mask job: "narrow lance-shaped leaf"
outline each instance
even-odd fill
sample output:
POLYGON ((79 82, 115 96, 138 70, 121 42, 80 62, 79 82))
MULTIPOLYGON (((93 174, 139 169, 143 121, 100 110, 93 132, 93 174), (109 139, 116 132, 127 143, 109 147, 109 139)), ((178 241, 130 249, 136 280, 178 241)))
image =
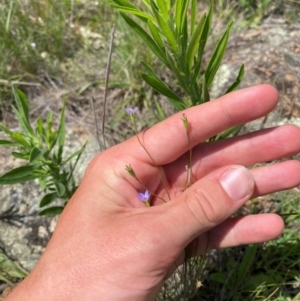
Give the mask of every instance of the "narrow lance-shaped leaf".
POLYGON ((238 135, 238 134, 243 126, 244 125, 240 125, 232 127, 221 133, 215 136, 213 140, 215 141, 225 139, 229 137, 235 136, 238 135))
POLYGON ((193 81, 195 81, 200 71, 201 67, 203 53, 206 45, 210 30, 211 26, 212 19, 213 13, 213 1, 211 1, 209 12, 205 20, 204 27, 202 31, 201 37, 200 37, 198 49, 197 58, 196 62, 193 68, 194 70, 193 81))
POLYGON ((121 14, 122 16, 126 22, 142 39, 157 57, 160 58, 168 67, 168 63, 164 54, 158 46, 151 37, 145 30, 129 17, 122 13, 121 14))
POLYGON ((186 69, 186 61, 185 63, 187 49, 188 45, 188 30, 187 17, 185 14, 182 19, 182 23, 181 32, 179 39, 179 43, 181 44, 181 49, 180 53, 179 60, 182 67, 183 73, 187 73, 189 71, 187 70, 186 69))
POLYGON ((190 30, 190 36, 192 36, 193 35, 196 22, 197 10, 197 0, 191 0, 191 13, 190 30))
POLYGON ((6 127, 2 124, 0 122, 0 130, 1 130, 8 136, 10 136, 14 133, 11 131, 6 127))
POLYGON ((194 31, 189 43, 186 56, 186 60, 188 69, 191 69, 192 67, 193 62, 195 58, 196 53, 199 46, 200 39, 202 35, 202 33, 204 26, 206 18, 206 14, 203 14, 201 18, 194 31))
MULTIPOLYGON (((82 148, 76 151, 65 160, 62 164, 62 166, 69 162, 71 160, 75 157, 77 156, 81 156, 81 155, 85 149, 86 145, 86 143, 82 148)), ((77 160, 78 162, 78 159, 77 160)))
POLYGON ((177 36, 180 37, 182 34, 182 30, 184 26, 184 20, 186 16, 189 0, 177 0, 175 6, 175 20, 177 36))
POLYGON ((226 50, 227 45, 229 36, 233 23, 234 22, 230 22, 227 29, 221 38, 218 44, 217 45, 215 50, 210 60, 206 70, 205 75, 208 89, 209 88, 210 88, 216 73, 217 73, 226 50))
POLYGON ((243 283, 249 275, 251 267, 253 264, 257 254, 258 245, 251 245, 246 248, 246 251, 241 262, 240 263, 238 267, 238 273, 237 278, 240 283, 243 283))
POLYGON ((34 135, 33 131, 30 125, 26 120, 23 115, 23 113, 18 111, 15 107, 12 107, 13 110, 16 118, 17 118, 19 124, 25 134, 29 136, 32 135, 34 135))
POLYGON ((21 183, 37 178, 37 174, 35 172, 40 168, 34 165, 26 165, 28 166, 23 166, 13 169, 6 173, 1 176, 0 177, 0 185, 21 183))
POLYGON ((15 113, 18 120, 23 130, 28 134, 29 134, 33 135, 34 133, 29 121, 29 112, 28 114, 29 107, 28 102, 24 93, 17 89, 13 88, 13 92, 15 101, 17 106, 17 109, 15 109, 15 113))
POLYGON ((57 193, 55 192, 53 193, 49 193, 44 196, 40 202, 39 206, 42 207, 46 206, 55 201, 58 197, 57 193))
POLYGON ((138 9, 137 7, 130 2, 125 0, 111 0, 113 1, 117 4, 121 6, 128 7, 126 8, 138 9))
POLYGON ((116 9, 121 13, 123 12, 124 13, 132 14, 136 16, 141 20, 144 22, 146 22, 150 19, 155 19, 150 15, 145 13, 140 11, 140 10, 128 8, 122 6, 114 5, 116 4, 111 4, 111 8, 112 7, 116 9))
POLYGON ((39 212, 39 215, 42 216, 55 216, 61 214, 64 209, 64 207, 62 206, 53 206, 55 207, 51 207, 43 210, 39 212))
POLYGON ((188 87, 187 87, 181 74, 180 71, 177 66, 174 62, 172 57, 171 56, 167 51, 166 53, 167 59, 169 63, 170 69, 174 74, 175 75, 177 80, 178 80, 180 86, 188 93, 188 87))
POLYGON ((22 147, 27 148, 31 146, 29 142, 23 134, 19 132, 15 132, 11 134, 11 138, 20 144, 20 146, 24 146, 22 147))
POLYGON ((2 146, 11 147, 15 147, 19 146, 19 144, 11 141, 5 140, 0 139, 0 145, 2 146))
POLYGON ((202 86, 201 101, 200 103, 204 103, 210 101, 210 97, 208 89, 206 82, 206 80, 205 76, 203 76, 202 81, 202 86))
POLYGON ((151 0, 151 5, 153 13, 157 21, 160 26, 161 30, 164 35, 164 36, 172 49, 174 53, 178 53, 178 45, 175 37, 173 32, 169 26, 157 10, 155 6, 155 3, 151 0))
POLYGON ((23 113, 23 115, 29 123, 29 114, 28 116, 29 110, 28 112, 29 108, 28 102, 25 96, 20 90, 13 88, 13 92, 14 96, 18 111, 23 113))
POLYGON ((24 160, 29 160, 30 154, 29 156, 28 152, 17 152, 13 151, 11 154, 13 157, 24 160))
POLYGON ((40 140, 41 142, 44 138, 44 133, 43 122, 41 118, 38 118, 36 121, 36 133, 40 136, 40 140))
POLYGON ((59 197, 63 197, 65 193, 66 189, 64 185, 63 184, 59 182, 56 182, 54 183, 57 194, 59 197))
POLYGON ((174 106, 176 109, 181 110, 185 108, 185 105, 183 101, 159 78, 149 66, 143 62, 142 63, 148 74, 144 74, 143 72, 142 77, 149 85, 162 94, 166 96, 170 99, 170 101, 174 106))
POLYGON ((157 45, 160 47, 162 52, 165 53, 165 48, 162 40, 158 29, 154 23, 150 20, 148 20, 148 26, 152 35, 152 36, 154 39, 157 45))
POLYGON ((229 93, 237 89, 237 88, 240 84, 243 79, 244 75, 244 63, 240 68, 238 75, 234 83, 226 90, 225 94, 229 93))
POLYGON ((167 8, 165 0, 156 0, 157 5, 162 16, 167 23, 169 22, 169 12, 167 8))
POLYGON ((61 112, 60 119, 59 127, 57 135, 58 143, 58 160, 61 161, 60 158, 62 157, 63 149, 65 141, 65 132, 66 134, 65 125, 65 117, 66 101, 64 101, 63 104, 61 112))
POLYGON ((149 11, 151 11, 151 9, 150 0, 142 0, 142 1, 149 11))
MULTIPOLYGON (((80 159, 80 158, 86 147, 86 143, 87 144, 86 142, 83 147, 79 150, 77 151, 75 164, 73 166, 71 163, 71 166, 69 176, 67 180, 68 181, 70 181, 71 177, 72 179, 73 173, 74 171, 80 159)), ((74 154, 71 156, 72 157, 74 154)))
POLYGON ((43 156, 43 151, 37 147, 33 147, 30 153, 30 155, 29 162, 32 163, 36 162, 37 160, 43 156))

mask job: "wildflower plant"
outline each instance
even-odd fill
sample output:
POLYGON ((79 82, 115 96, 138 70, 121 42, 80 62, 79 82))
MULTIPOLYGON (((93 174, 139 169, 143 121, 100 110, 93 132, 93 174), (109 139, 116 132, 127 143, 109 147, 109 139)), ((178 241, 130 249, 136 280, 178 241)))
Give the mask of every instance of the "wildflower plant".
MULTIPOLYGON (((168 98, 176 110, 181 110, 210 101, 210 91, 216 74, 221 64, 227 45, 233 22, 229 22, 225 31, 218 42, 206 65, 204 65, 203 58, 204 51, 210 34, 213 14, 213 1, 211 1, 208 13, 204 13, 198 20, 197 15, 197 0, 142 0, 142 9, 126 0, 112 0, 111 6, 117 9, 126 22, 144 42, 148 47, 171 73, 173 77, 173 87, 166 84, 147 63, 141 62, 144 70, 141 74, 142 79, 160 94, 168 98)), ((185 263, 176 269, 176 273, 171 278, 165 282, 161 291, 156 301, 167 300, 181 301, 187 300, 193 296, 199 287, 206 260, 206 255, 194 257, 198 245, 194 243, 187 247, 185 251, 185 263)), ((187 115, 183 114, 182 118, 183 126, 186 130, 187 142, 189 149, 189 157, 186 167, 186 179, 183 190, 187 189, 193 184, 192 157, 192 149, 190 141, 190 128, 187 115)), ((136 130, 134 118, 134 113, 138 110, 136 106, 134 109, 128 108, 124 109, 129 114, 138 142, 150 158, 158 173, 159 178, 168 196, 168 200, 162 199, 162 203, 172 200, 160 173, 159 168, 149 152, 142 143, 136 130)), ((154 192, 149 192, 148 188, 143 185, 130 165, 125 168, 132 176, 140 182, 146 191, 138 193, 138 199, 144 202, 146 206, 151 207, 150 195, 156 196, 154 192)), ((224 94, 228 93, 236 89, 242 80, 244 73, 244 66, 242 65, 234 83, 230 85, 224 94)), ((219 140, 238 133, 241 126, 230 129, 210 139, 211 140, 219 140)))
MULTIPOLYGON (((111 6, 119 11, 126 22, 132 29, 143 41, 154 54, 171 73, 173 77, 173 85, 172 87, 165 83, 146 62, 142 62, 144 70, 141 74, 142 79, 162 95, 166 96, 172 105, 178 110, 182 110, 193 106, 210 101, 210 88, 224 56, 233 22, 229 22, 225 31, 219 40, 206 65, 204 65, 203 57, 209 36, 211 31, 213 12, 213 1, 211 1, 209 11, 198 18, 197 0, 142 0, 142 4, 141 8, 129 1, 125 0, 112 0, 111 6)), ((242 80, 244 73, 244 66, 242 65, 235 80, 224 93, 228 93, 236 89, 242 80)), ((225 132, 221 138, 239 130, 239 128, 235 128, 225 132)))
MULTIPOLYGON (((176 266, 176 272, 171 278, 165 281, 161 291, 157 297, 156 301, 164 301, 168 300, 173 301, 183 301, 187 300, 194 295, 199 287, 200 280, 202 277, 206 260, 206 256, 193 256, 197 253, 198 245, 195 241, 185 248, 185 263, 181 266, 176 266)), ((163 204, 172 199, 159 168, 151 155, 141 141, 135 125, 135 113, 139 110, 136 106, 135 108, 125 108, 125 110, 128 114, 131 120, 135 134, 141 147, 142 147, 150 158, 153 164, 156 168, 158 177, 163 186, 168 198, 167 201, 155 193, 155 191, 150 191, 139 178, 135 171, 133 169, 131 165, 127 165, 125 168, 129 174, 137 180, 145 190, 145 192, 138 192, 137 197, 141 202, 144 202, 146 207, 151 207, 151 196, 153 196, 160 200, 163 204)), ((184 190, 188 189, 193 184, 192 159, 192 151, 189 133, 189 122, 187 116, 183 114, 182 120, 187 136, 187 142, 189 146, 189 159, 188 163, 185 167, 187 174, 186 180, 183 189, 184 190)))
POLYGON ((23 183, 27 181, 37 179, 41 188, 45 194, 39 204, 42 209, 39 214, 42 215, 56 215, 61 213, 64 207, 75 191, 77 187, 74 177, 74 170, 79 159, 85 148, 85 145, 65 159, 63 156, 65 137, 65 115, 66 103, 64 102, 61 112, 58 129, 53 129, 53 111, 48 114, 45 124, 41 118, 37 118, 34 129, 29 120, 29 108, 28 101, 23 93, 19 90, 13 89, 16 108, 13 107, 15 115, 20 126, 20 130, 16 131, 12 131, 0 123, 0 129, 7 136, 8 140, 0 140, 0 145, 14 149, 11 154, 16 158, 23 160, 28 163, 20 167, 15 168, 0 176, 0 185, 23 183), (55 200, 61 201, 59 205, 52 205, 55 200))

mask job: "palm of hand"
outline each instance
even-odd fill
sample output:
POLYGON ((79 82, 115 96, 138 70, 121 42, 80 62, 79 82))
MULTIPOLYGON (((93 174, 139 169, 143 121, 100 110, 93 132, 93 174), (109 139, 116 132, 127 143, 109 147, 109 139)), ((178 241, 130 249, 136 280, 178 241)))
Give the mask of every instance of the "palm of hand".
POLYGON ((232 201, 220 186, 219 181, 220 175, 233 165, 250 166, 258 162, 269 161, 296 153, 300 150, 299 128, 288 126, 263 131, 212 143, 204 142, 210 137, 232 126, 245 123, 266 114, 276 105, 277 95, 273 88, 264 85, 230 94, 209 103, 185 111, 191 128, 190 135, 193 151, 193 175, 195 182, 189 189, 183 191, 186 179, 186 168, 189 148, 180 113, 140 134, 140 139, 159 167, 161 174, 173 201, 169 201, 163 185, 158 176, 158 170, 135 137, 104 152, 93 159, 79 188, 61 216, 55 233, 44 255, 40 265, 45 267, 45 260, 59 258, 64 254, 69 253, 73 260, 66 260, 57 267, 60 272, 58 279, 65 279, 67 272, 71 287, 76 282, 81 283, 80 292, 89 290, 90 294, 85 296, 85 300, 98 300, 96 296, 105 296, 108 291, 115 293, 115 299, 110 296, 107 300, 118 300, 117 296, 123 296, 121 300, 152 300, 161 286, 162 280, 171 274, 184 257, 183 249, 194 239, 198 239, 199 253, 209 249, 263 241, 274 238, 281 233, 283 226, 280 217, 271 214, 233 218, 229 217, 249 198, 294 186, 298 184, 299 162, 290 161, 272 166, 251 169, 251 173, 255 183, 250 196, 237 202, 232 201), (154 194, 151 200, 152 207, 148 208, 138 198, 138 192, 145 192, 145 186, 154 194), (130 164, 138 177, 139 182, 125 170, 125 166, 130 164), (167 201, 163 206, 161 198, 167 201))

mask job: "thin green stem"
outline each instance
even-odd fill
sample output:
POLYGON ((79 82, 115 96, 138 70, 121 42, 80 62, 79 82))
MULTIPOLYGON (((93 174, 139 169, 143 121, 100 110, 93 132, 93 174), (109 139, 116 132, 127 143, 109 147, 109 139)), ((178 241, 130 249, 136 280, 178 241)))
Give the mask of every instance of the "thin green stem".
POLYGON ((138 140, 139 143, 145 151, 151 160, 153 164, 156 168, 157 169, 159 178, 167 194, 169 200, 171 200, 170 194, 168 190, 167 186, 160 171, 158 166, 153 158, 149 152, 146 148, 142 143, 138 135, 138 134, 134 120, 134 118, 131 114, 131 120, 133 124, 134 131, 138 140))

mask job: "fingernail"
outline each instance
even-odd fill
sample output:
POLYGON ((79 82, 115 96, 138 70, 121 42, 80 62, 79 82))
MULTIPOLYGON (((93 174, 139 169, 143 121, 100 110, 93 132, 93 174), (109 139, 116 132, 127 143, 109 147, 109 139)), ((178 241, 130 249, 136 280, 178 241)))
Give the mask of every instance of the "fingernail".
POLYGON ((238 167, 233 167, 227 170, 221 175, 220 180, 221 185, 231 199, 235 201, 241 200, 252 193, 254 186, 254 181, 253 177, 249 171, 245 167, 241 166, 236 166, 238 167))

